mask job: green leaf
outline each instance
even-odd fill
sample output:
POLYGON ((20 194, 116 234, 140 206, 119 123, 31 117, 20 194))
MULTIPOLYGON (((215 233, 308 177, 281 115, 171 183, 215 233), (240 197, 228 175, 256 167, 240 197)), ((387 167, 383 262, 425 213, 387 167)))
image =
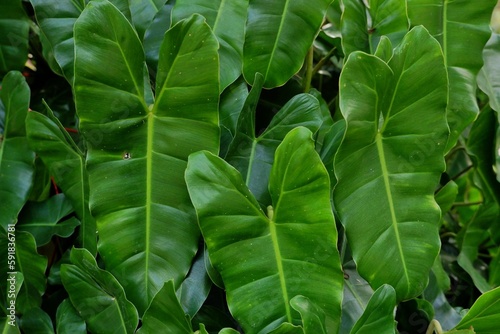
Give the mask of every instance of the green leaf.
POLYGON ((19 322, 20 326, 24 333, 37 334, 49 334, 54 333, 53 325, 51 320, 49 316, 45 311, 40 308, 36 307, 31 309, 24 313, 22 317, 19 322))
POLYGON ((225 160, 235 167, 243 176, 247 185, 263 208, 269 205, 271 200, 267 185, 276 149, 289 131, 298 126, 303 126, 316 133, 322 123, 322 116, 318 100, 310 94, 300 94, 295 96, 282 107, 278 113, 274 116, 266 130, 257 138, 255 134, 255 113, 262 83, 262 75, 257 75, 253 86, 238 120, 238 124, 235 137, 230 146, 225 160))
POLYGON ((368 303, 374 292, 367 281, 360 276, 356 269, 353 261, 350 261, 343 265, 344 277, 344 284, 342 304, 342 314, 340 332, 342 334, 346 334, 350 332, 354 325, 362 315, 367 307, 368 303))
POLYGON ((180 302, 187 315, 193 318, 206 300, 212 286, 212 283, 205 268, 205 257, 207 256, 203 245, 194 260, 190 270, 187 276, 183 282, 177 293, 180 302))
POLYGON ((73 27, 76 20, 83 10, 88 0, 67 1, 51 0, 30 0, 33 7, 38 25, 40 29, 40 41, 42 44, 42 49, 43 55, 52 70, 56 73, 65 77, 71 83, 73 82, 74 68, 74 50, 73 27))
POLYGON ((382 36, 386 36, 393 45, 397 45, 408 31, 409 27, 406 4, 406 0, 371 0, 368 7, 366 2, 359 0, 354 0, 350 1, 343 1, 344 9, 341 20, 342 46, 346 59, 349 54, 355 51, 363 51, 369 53, 374 54, 378 46, 382 36))
POLYGON ((28 202, 19 216, 19 222, 16 228, 20 231, 26 231, 32 234, 36 240, 37 248, 50 242, 53 235, 57 235, 63 237, 69 237, 80 223, 75 217, 71 218, 64 221, 60 222, 66 216, 73 212, 71 202, 62 194, 58 194, 43 202, 28 202))
POLYGON ((283 0, 268 1, 264 0, 255 0, 250 2, 245 34, 245 39, 243 51, 243 73, 246 80, 251 84, 257 72, 261 73, 264 77, 264 87, 271 88, 283 85, 301 68, 305 57, 317 34, 331 0, 310 0, 305 3, 301 1, 283 0))
POLYGON ((490 106, 498 113, 500 113, 500 70, 497 65, 500 61, 500 34, 493 32, 490 37, 483 50, 483 60, 484 64, 477 77, 479 88, 488 95, 490 106))
POLYGON ((32 149, 42 158, 43 162, 47 165, 57 184, 71 202, 77 216, 81 220, 80 235, 80 245, 93 254, 97 253, 96 224, 95 219, 90 212, 88 201, 89 201, 88 173, 85 167, 85 157, 78 147, 55 116, 50 108, 46 104, 48 117, 36 112, 29 112, 26 121, 26 127, 29 144, 32 149))
POLYGON ((18 326, 17 326, 15 322, 13 324, 9 318, 1 317, 0 318, 0 332, 3 334, 19 334, 21 333, 18 326))
POLYGON ((249 94, 246 82, 241 76, 238 80, 226 88, 220 97, 220 103, 219 110, 220 114, 221 140, 220 156, 225 157, 232 141, 233 140, 237 130, 238 119, 249 94))
POLYGON ((189 192, 197 213, 203 236, 208 247, 211 262, 221 274, 226 290, 229 309, 246 333, 256 333, 269 332, 283 322, 300 324, 299 314, 289 306, 290 298, 299 294, 308 298, 325 312, 327 331, 337 333, 339 321, 342 285, 342 274, 338 252, 336 248, 337 233, 330 204, 329 183, 328 174, 315 151, 310 130, 300 127, 288 134, 277 150, 269 182, 272 204, 266 215, 246 185, 240 173, 219 158, 207 152, 199 152, 190 156, 186 176, 189 192))
POLYGON ((335 159, 335 170, 338 180, 333 196, 335 205, 345 229, 359 273, 376 289, 386 282, 395 288, 399 302, 419 295, 425 287, 431 267, 438 253, 440 244, 438 229, 441 213, 434 199, 434 190, 444 169, 444 148, 448 135, 446 120, 447 84, 446 72, 440 46, 425 29, 418 27, 410 31, 405 37, 388 64, 373 56, 359 52, 352 53, 344 66, 340 79, 340 106, 347 123, 346 133, 335 159))
POLYGON ((243 44, 245 40, 245 27, 249 0, 213 0, 209 1, 201 0, 176 0, 172 15, 172 23, 175 23, 194 14, 199 14, 204 16, 211 27, 220 44, 220 90, 221 92, 241 75, 243 52, 243 44))
POLYGON ((363 314, 353 327, 350 333, 353 334, 361 334, 365 333, 368 334, 377 332, 384 333, 395 333, 396 324, 394 318, 394 309, 396 305, 396 292, 392 286, 384 284, 378 288, 370 299, 363 314))
POLYGON ((141 315, 166 280, 173 279, 177 289, 189 270, 191 262, 198 248, 199 231, 183 177, 189 153, 204 149, 217 153, 219 142, 218 117, 218 101, 219 93, 217 41, 202 17, 197 15, 180 22, 168 31, 161 47, 156 85, 156 99, 154 105, 148 105, 144 79, 145 60, 141 42, 129 22, 113 5, 106 1, 91 2, 75 24, 75 95, 77 111, 80 118, 80 128, 88 143, 87 166, 89 174, 90 195, 89 204, 97 223, 99 234, 98 248, 107 268, 122 284, 141 315))
POLYGON ((164 5, 167 0, 151 0, 147 1, 139 0, 128 0, 129 5, 132 18, 132 22, 139 37, 142 40, 145 32, 152 23, 157 13, 162 9, 164 5))
POLYGON ((304 334, 304 330, 300 326, 296 326, 292 324, 288 323, 284 323, 272 331, 268 332, 268 334, 304 334))
POLYGON ((293 309, 300 313, 302 320, 302 325, 304 334, 326 334, 325 321, 325 315, 323 310, 316 305, 311 302, 308 298, 300 295, 294 297, 290 300, 290 304, 293 309))
POLYGON ((167 1, 157 13, 146 31, 145 31, 143 43, 150 76, 154 78, 158 69, 158 63, 160 47, 163 41, 165 32, 171 27, 171 13, 174 1, 167 1))
POLYGON ((0 182, 1 186, 0 191, 0 224, 6 231, 8 224, 16 224, 18 214, 28 198, 31 189, 34 172, 34 167, 33 169, 35 154, 29 149, 26 137, 25 124, 25 120, 28 110, 30 99, 30 90, 24 78, 21 73, 12 71, 5 76, 2 83, 2 88, 0 92, 0 109, 3 107, 5 111, 5 118, 3 121, 3 133, 0 133, 0 182))
POLYGON ((494 162, 493 151, 494 143, 496 135, 496 118, 492 108, 486 107, 480 114, 478 118, 471 128, 467 145, 467 149, 476 168, 474 175, 474 181, 482 193, 483 201, 473 218, 468 223, 464 230, 463 240, 460 249, 460 253, 457 260, 459 264, 472 278, 477 288, 483 293, 491 289, 487 279, 475 268, 474 263, 478 259, 479 248, 484 241, 489 238, 488 229, 495 228, 494 223, 500 216, 500 184, 496 181, 496 176, 492 168, 494 162))
POLYGON ((30 26, 30 22, 23 8, 22 0, 11 0, 9 1, 3 1, 0 5, 0 33, 0 81, 11 70, 22 70, 28 57, 29 30, 30 26))
MULTIPOLYGON (((69 1, 51 0, 30 0, 33 7, 38 25, 40 29, 40 39, 43 55, 52 70, 56 73, 66 78, 70 84, 73 84, 74 78, 74 60, 75 56, 74 43, 74 34, 73 29, 76 21, 90 0, 73 0, 69 1)), ((130 11, 128 5, 128 0, 111 0, 129 19, 130 17, 130 11)))
POLYGON ((85 249, 78 249, 74 248, 71 252, 71 265, 65 263, 61 267, 61 279, 66 290, 73 305, 81 316, 86 322, 90 332, 103 333, 109 332, 111 325, 114 333, 134 333, 138 323, 138 316, 137 311, 133 304, 127 300, 123 287, 119 283, 110 273, 99 268, 93 256, 85 249))
POLYGON ((166 282, 153 299, 149 307, 144 314, 142 321, 142 326, 137 333, 139 334, 148 333, 184 333, 189 334, 193 333, 190 321, 186 317, 184 311, 177 298, 175 293, 173 280, 166 282))
POLYGON ((31 234, 19 231, 15 233, 16 253, 16 269, 23 274, 24 280, 16 300, 16 309, 19 313, 23 313, 34 307, 40 307, 42 301, 41 296, 45 293, 46 285, 46 280, 45 273, 48 261, 46 257, 38 254, 37 251, 35 240, 31 234))
POLYGON ((454 203, 459 191, 458 186, 452 179, 444 185, 436 194, 435 198, 437 203, 440 207, 443 214, 449 211, 452 207, 454 203))
POLYGON ((468 329, 472 326, 476 334, 494 334, 498 332, 498 323, 500 323, 500 287, 496 288, 483 294, 476 300, 468 312, 456 327, 455 329, 468 329))
POLYGON ((424 25, 429 31, 441 44, 449 77, 449 103, 447 113, 447 118, 451 133, 447 146, 447 152, 454 146, 463 130, 474 121, 479 111, 476 99, 476 76, 483 64, 481 53, 491 33, 489 26, 492 10, 498 0, 487 0, 479 2, 471 2, 467 0, 446 1, 438 0, 408 0, 408 15, 412 25, 424 25))
POLYGON ((86 325, 84 319, 82 318, 69 299, 66 299, 58 306, 56 314, 56 332, 59 334, 86 334, 87 332, 86 325))
POLYGON ((438 320, 444 330, 450 329, 454 327, 459 323, 462 318, 455 308, 453 308, 448 301, 442 289, 439 285, 439 282, 433 270, 429 276, 429 283, 422 295, 424 299, 428 301, 432 304, 434 311, 434 318, 438 320))
MULTIPOLYGON (((480 89, 488 95, 489 99, 489 104, 497 113, 498 120, 500 117, 500 71, 497 65, 500 61, 500 34, 493 32, 489 40, 486 44, 483 50, 483 55, 484 65, 480 71, 477 78, 480 89)), ((500 131, 497 127, 497 134, 495 154, 496 158, 495 164, 496 166, 497 181, 500 181, 500 131)))

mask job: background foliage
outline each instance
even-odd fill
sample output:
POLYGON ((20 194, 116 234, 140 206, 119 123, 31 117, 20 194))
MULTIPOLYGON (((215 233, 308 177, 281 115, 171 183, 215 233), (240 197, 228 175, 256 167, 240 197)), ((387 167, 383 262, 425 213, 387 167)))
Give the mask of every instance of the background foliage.
POLYGON ((0 275, 1 333, 423 333, 497 333, 500 320, 500 130, 500 6, 496 1, 372 0, 237 0, 229 1, 167 0, 11 0, 0 3, 0 275))

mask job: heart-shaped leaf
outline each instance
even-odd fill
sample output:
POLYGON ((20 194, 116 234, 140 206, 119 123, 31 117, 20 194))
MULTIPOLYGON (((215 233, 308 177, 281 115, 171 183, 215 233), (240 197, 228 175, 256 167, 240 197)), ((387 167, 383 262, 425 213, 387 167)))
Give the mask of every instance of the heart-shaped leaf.
POLYGON ((204 149, 217 153, 219 142, 218 115, 219 92, 217 40, 202 17, 197 15, 179 22, 166 33, 160 51, 158 70, 156 77, 155 100, 152 106, 151 89, 145 73, 145 56, 140 40, 130 23, 117 8, 107 1, 91 1, 75 24, 75 96, 81 131, 85 137, 88 147, 87 162, 90 190, 89 206, 96 219, 99 233, 98 248, 106 267, 122 284, 141 315, 167 279, 173 279, 177 289, 186 275, 198 248, 199 231, 183 177, 189 153, 204 149))
POLYGON ((334 193, 334 201, 347 235, 359 273, 376 289, 386 283, 395 287, 398 301, 418 296, 425 287, 429 272, 438 253, 440 244, 438 229, 441 213, 434 199, 434 191, 444 170, 444 149, 448 136, 446 120, 447 86, 447 76, 441 49, 436 40, 422 27, 416 27, 407 34, 388 64, 374 56, 359 52, 352 53, 344 66, 340 81, 340 106, 347 123, 346 133, 335 159, 335 170, 338 180, 334 193))
POLYGON ((339 256, 336 246, 337 235, 330 203, 328 174, 314 148, 310 130, 300 127, 291 131, 277 149, 268 187, 273 201, 266 215, 246 185, 240 173, 218 157, 207 152, 199 152, 190 156, 186 176, 189 192, 197 213, 201 229, 208 247, 211 262, 221 274, 227 294, 229 308, 246 333, 257 333, 270 332, 284 322, 302 324, 299 314, 290 307, 290 300, 297 295, 303 295, 325 312, 327 331, 334 333, 338 332, 342 286, 342 275, 339 256))

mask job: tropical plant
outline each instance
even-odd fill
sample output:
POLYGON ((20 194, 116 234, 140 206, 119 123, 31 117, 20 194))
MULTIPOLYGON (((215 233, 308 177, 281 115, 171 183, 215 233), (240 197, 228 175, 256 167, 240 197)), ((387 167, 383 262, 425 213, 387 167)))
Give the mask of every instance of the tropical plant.
POLYGON ((378 0, 232 0, 151 0, 10 0, 0 4, 0 227, 1 333, 274 333, 310 334, 413 333, 497 333, 500 322, 500 134, 500 5, 496 1, 378 0))

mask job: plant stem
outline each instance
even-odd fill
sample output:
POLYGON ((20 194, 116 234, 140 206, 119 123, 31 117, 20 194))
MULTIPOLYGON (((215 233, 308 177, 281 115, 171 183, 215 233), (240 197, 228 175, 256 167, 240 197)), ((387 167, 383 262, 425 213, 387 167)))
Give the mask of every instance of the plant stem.
POLYGON ((314 67, 312 71, 312 73, 313 75, 317 73, 319 71, 326 61, 328 61, 331 56, 332 56, 336 49, 336 47, 335 47, 329 51, 326 56, 323 57, 314 67))
POLYGON ((304 87, 304 92, 307 93, 311 88, 311 84, 313 73, 313 62, 314 50, 313 46, 311 46, 308 53, 306 57, 306 68, 305 81, 303 85, 304 87))
POLYGON ((426 334, 432 334, 435 332, 438 334, 444 333, 443 332, 442 328, 440 324, 437 320, 433 319, 430 323, 428 328, 426 332, 426 334))
POLYGON ((455 206, 470 206, 483 204, 483 201, 477 201, 475 202, 456 202, 452 205, 455 206))

